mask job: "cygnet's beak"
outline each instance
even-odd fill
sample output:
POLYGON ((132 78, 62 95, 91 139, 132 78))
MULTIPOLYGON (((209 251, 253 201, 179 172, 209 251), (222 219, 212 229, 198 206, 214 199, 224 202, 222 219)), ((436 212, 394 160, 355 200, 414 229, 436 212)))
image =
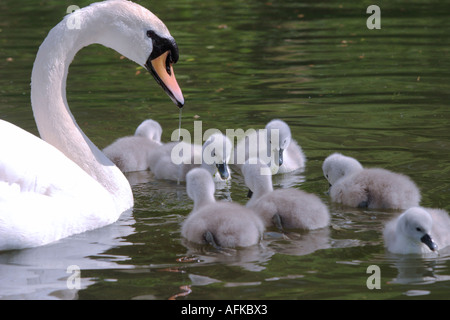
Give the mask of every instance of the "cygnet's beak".
POLYGON ((224 164, 216 164, 216 166, 220 175, 222 180, 225 180, 229 178, 229 173, 228 168, 226 164, 227 163, 222 163, 224 164))
POLYGON ((328 190, 324 193, 328 195, 330 194, 330 191, 332 186, 329 182, 329 185, 328 190))
POLYGON ((430 248, 431 251, 436 251, 438 247, 436 243, 433 240, 429 234, 425 234, 420 240, 426 245, 430 248))
POLYGON ((247 198, 251 199, 249 198, 251 198, 253 194, 252 190, 249 189, 248 191, 247 198))
POLYGON ((170 59, 170 51, 167 51, 153 59, 149 59, 145 65, 149 71, 154 77, 155 79, 178 107, 182 108, 184 104, 184 98, 181 90, 176 80, 171 60, 170 59))
POLYGON ((282 166, 283 162, 283 153, 284 149, 280 148, 279 151, 279 157, 278 162, 279 166, 282 166))

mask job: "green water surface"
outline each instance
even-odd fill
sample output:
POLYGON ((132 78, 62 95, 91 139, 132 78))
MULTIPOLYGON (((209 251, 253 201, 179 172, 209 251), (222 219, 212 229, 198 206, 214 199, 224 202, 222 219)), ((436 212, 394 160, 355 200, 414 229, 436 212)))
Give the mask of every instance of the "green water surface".
MULTIPOLYGON (((286 0, 266 1, 248 0, 210 1, 156 0, 138 2, 151 10, 165 22, 180 47, 180 59, 173 69, 185 97, 182 126, 193 133, 194 120, 202 121, 202 128, 233 129, 261 128, 273 118, 281 118, 291 126, 293 136, 302 147, 307 157, 306 170, 282 177, 273 177, 276 187, 290 186, 317 194, 330 208, 332 222, 329 228, 308 233, 292 232, 287 239, 269 233, 259 247, 219 253, 207 247, 192 247, 182 239, 179 226, 193 207, 182 183, 155 180, 150 172, 128 173, 135 197, 135 208, 111 226, 74 236, 40 248, 0 253, 0 298, 7 299, 408 299, 448 299, 450 295, 450 250, 443 250, 439 256, 424 257, 392 255, 386 252, 382 239, 383 225, 397 212, 348 208, 333 204, 326 193, 328 184, 322 175, 321 164, 330 153, 339 152, 355 157, 368 167, 381 167, 410 176, 422 190, 422 206, 450 209, 450 39, 449 4, 444 1, 340 1, 286 0), (381 8, 381 29, 368 29, 366 8, 375 3, 381 8), (69 289, 67 268, 75 264, 81 268, 81 289, 69 289), (380 266, 381 289, 368 289, 369 265, 380 266)), ((81 50, 71 65, 67 86, 67 95, 70 107, 81 128, 101 149, 120 137, 131 134, 144 119, 151 118, 163 125, 163 141, 169 141, 173 131, 178 128, 178 110, 145 70, 107 48, 94 45, 81 50)), ((69 4, 88 5, 90 1, 21 1, 1 0, 0 5, 0 117, 37 135, 30 104, 30 75, 36 52, 49 30, 62 19, 69 4)), ((240 173, 233 171, 230 187, 216 191, 216 197, 245 204, 247 191, 240 173)))

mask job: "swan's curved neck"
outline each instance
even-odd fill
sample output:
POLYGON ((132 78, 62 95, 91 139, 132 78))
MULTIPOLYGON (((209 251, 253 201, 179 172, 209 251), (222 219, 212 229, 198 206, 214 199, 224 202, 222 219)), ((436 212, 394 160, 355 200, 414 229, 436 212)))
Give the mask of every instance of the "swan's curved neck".
POLYGON ((96 32, 92 10, 79 10, 84 12, 83 19, 79 29, 72 28, 65 19, 52 29, 40 47, 33 67, 31 83, 31 102, 35 119, 41 138, 57 148, 106 188, 112 194, 118 209, 124 211, 132 206, 132 197, 130 185, 118 168, 92 143, 79 127, 69 109, 66 97, 66 82, 69 66, 75 55, 82 48, 93 43, 99 43, 98 38, 102 36, 101 31, 96 32))

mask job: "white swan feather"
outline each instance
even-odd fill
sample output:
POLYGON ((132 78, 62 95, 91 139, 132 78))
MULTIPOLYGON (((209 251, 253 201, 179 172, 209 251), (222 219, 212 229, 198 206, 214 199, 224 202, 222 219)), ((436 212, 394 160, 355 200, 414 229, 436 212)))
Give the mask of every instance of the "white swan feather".
POLYGON ((18 249, 43 245, 71 235, 101 227, 116 221, 122 213, 133 207, 133 197, 130 185, 120 170, 90 141, 77 124, 69 109, 65 92, 66 82, 69 66, 76 53, 82 48, 93 43, 99 43, 112 48, 139 64, 149 69, 171 98, 179 107, 185 103, 173 73, 172 64, 179 58, 176 44, 164 24, 152 13, 138 4, 122 0, 112 0, 93 4, 70 15, 78 19, 80 28, 69 28, 68 16, 51 30, 38 51, 32 72, 31 99, 34 117, 42 140, 12 124, 5 121, 0 121, 0 234, 0 250, 18 249), (169 65, 171 72, 166 71, 169 65))

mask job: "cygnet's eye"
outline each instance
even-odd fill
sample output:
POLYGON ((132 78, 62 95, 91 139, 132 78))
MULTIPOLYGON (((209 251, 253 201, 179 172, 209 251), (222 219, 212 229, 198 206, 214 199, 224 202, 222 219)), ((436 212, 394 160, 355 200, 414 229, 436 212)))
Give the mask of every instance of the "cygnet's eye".
POLYGON ((419 227, 418 227, 415 229, 419 232, 422 232, 422 229, 419 227))

